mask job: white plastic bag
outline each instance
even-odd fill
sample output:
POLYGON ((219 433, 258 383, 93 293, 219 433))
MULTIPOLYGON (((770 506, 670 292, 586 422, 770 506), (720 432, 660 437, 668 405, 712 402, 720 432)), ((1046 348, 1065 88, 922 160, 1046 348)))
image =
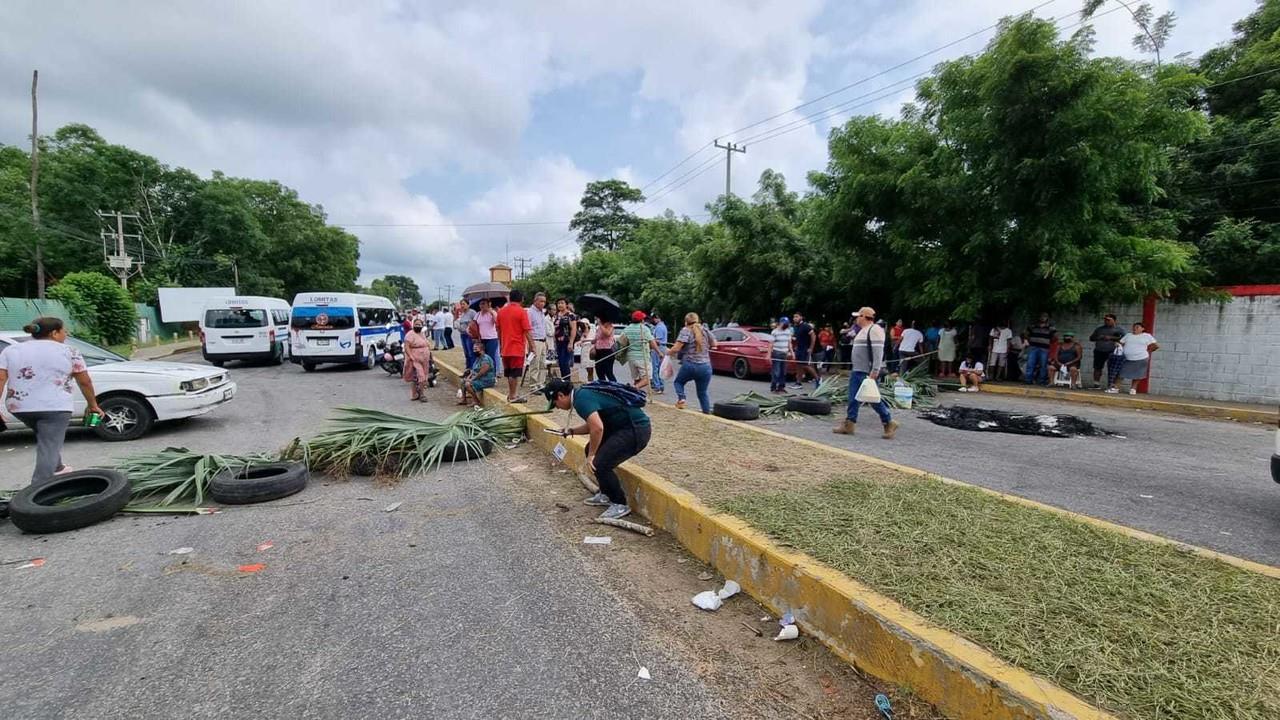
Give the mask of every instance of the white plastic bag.
POLYGON ((706 591, 696 594, 692 599, 692 603, 704 610, 713 611, 718 609, 723 604, 723 600, 719 597, 716 591, 706 591))
POLYGON ((876 381, 867 376, 860 385, 855 395, 856 402, 876 404, 880 402, 882 398, 876 381))
POLYGON ((664 355, 659 370, 659 375, 662 380, 666 382, 672 382, 678 371, 678 363, 671 355, 664 355))

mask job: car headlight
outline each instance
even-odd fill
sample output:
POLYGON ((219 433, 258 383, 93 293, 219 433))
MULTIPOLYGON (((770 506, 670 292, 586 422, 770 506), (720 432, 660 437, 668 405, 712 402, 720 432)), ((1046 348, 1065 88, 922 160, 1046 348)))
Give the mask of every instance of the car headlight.
POLYGON ((185 381, 180 384, 180 388, 185 392, 192 392, 201 390, 209 386, 209 380, 206 378, 200 378, 200 379, 185 381))

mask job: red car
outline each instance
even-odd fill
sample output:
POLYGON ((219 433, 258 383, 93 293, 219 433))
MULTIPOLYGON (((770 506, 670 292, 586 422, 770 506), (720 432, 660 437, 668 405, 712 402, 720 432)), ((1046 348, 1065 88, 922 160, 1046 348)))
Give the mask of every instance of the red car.
MULTIPOLYGON (((752 376, 768 376, 771 370, 771 336, 767 329, 749 326, 733 328, 721 328, 711 331, 717 343, 715 351, 710 355, 713 371, 732 373, 737 379, 746 379, 752 376)), ((793 361, 788 363, 787 375, 794 375, 797 367, 793 361)))

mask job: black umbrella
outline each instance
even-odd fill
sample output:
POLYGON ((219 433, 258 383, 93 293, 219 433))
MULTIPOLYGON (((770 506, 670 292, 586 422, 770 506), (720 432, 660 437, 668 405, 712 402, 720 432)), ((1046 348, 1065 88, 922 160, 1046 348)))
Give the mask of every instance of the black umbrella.
POLYGON ((462 294, 464 298, 470 303, 482 298, 494 299, 500 297, 505 300, 509 294, 510 290, 505 284, 494 282, 484 282, 467 287, 462 294))
POLYGON ((618 302, 603 294, 587 294, 580 297, 576 304, 576 308, 580 311, 593 316, 598 320, 603 320, 616 323, 623 320, 621 308, 618 302))

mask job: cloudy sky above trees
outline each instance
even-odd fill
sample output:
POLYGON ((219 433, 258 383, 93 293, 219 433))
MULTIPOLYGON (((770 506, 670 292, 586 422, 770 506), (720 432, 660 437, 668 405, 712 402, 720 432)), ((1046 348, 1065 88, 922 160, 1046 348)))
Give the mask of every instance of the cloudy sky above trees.
MULTIPOLYGON (((544 257, 576 250, 566 227, 588 180, 620 176, 657 197, 641 214, 655 215, 667 208, 701 218, 704 205, 724 189, 723 163, 672 183, 724 154, 707 146, 717 137, 747 142, 748 153, 733 156, 734 191, 747 195, 765 167, 783 171, 793 189, 803 189, 805 172, 825 165, 825 132, 852 113, 894 114, 911 96, 910 79, 940 61, 981 49, 993 34, 987 31, 797 111, 787 110, 983 29, 1003 15, 1031 10, 1054 19, 1078 11, 1080 0, 829 0, 651 0, 645 3, 577 0, 404 1, 347 3, 307 0, 214 3, 18 1, 0 7, 0 144, 28 143, 30 72, 39 68, 42 133, 76 121, 93 126, 107 138, 192 170, 283 181, 360 237, 362 282, 387 273, 411 274, 431 298, 443 284, 464 285, 484 278, 484 268, 508 257, 544 257), (815 124, 785 124, 842 102, 843 111, 815 124), (650 186, 652 179, 695 152, 694 159, 650 186), (776 127, 795 130, 766 139, 753 137, 776 127), (736 134, 731 132, 778 114, 778 118, 736 134), (518 226, 474 226, 502 222, 550 223, 518 226)), ((1155 0, 1157 12, 1173 8, 1180 17, 1165 57, 1200 53, 1230 37, 1230 24, 1254 10, 1254 0, 1155 0)), ((1131 19, 1122 11, 1096 18, 1097 53, 1133 56, 1131 19)), ((1077 16, 1059 21, 1071 33, 1077 16)))

